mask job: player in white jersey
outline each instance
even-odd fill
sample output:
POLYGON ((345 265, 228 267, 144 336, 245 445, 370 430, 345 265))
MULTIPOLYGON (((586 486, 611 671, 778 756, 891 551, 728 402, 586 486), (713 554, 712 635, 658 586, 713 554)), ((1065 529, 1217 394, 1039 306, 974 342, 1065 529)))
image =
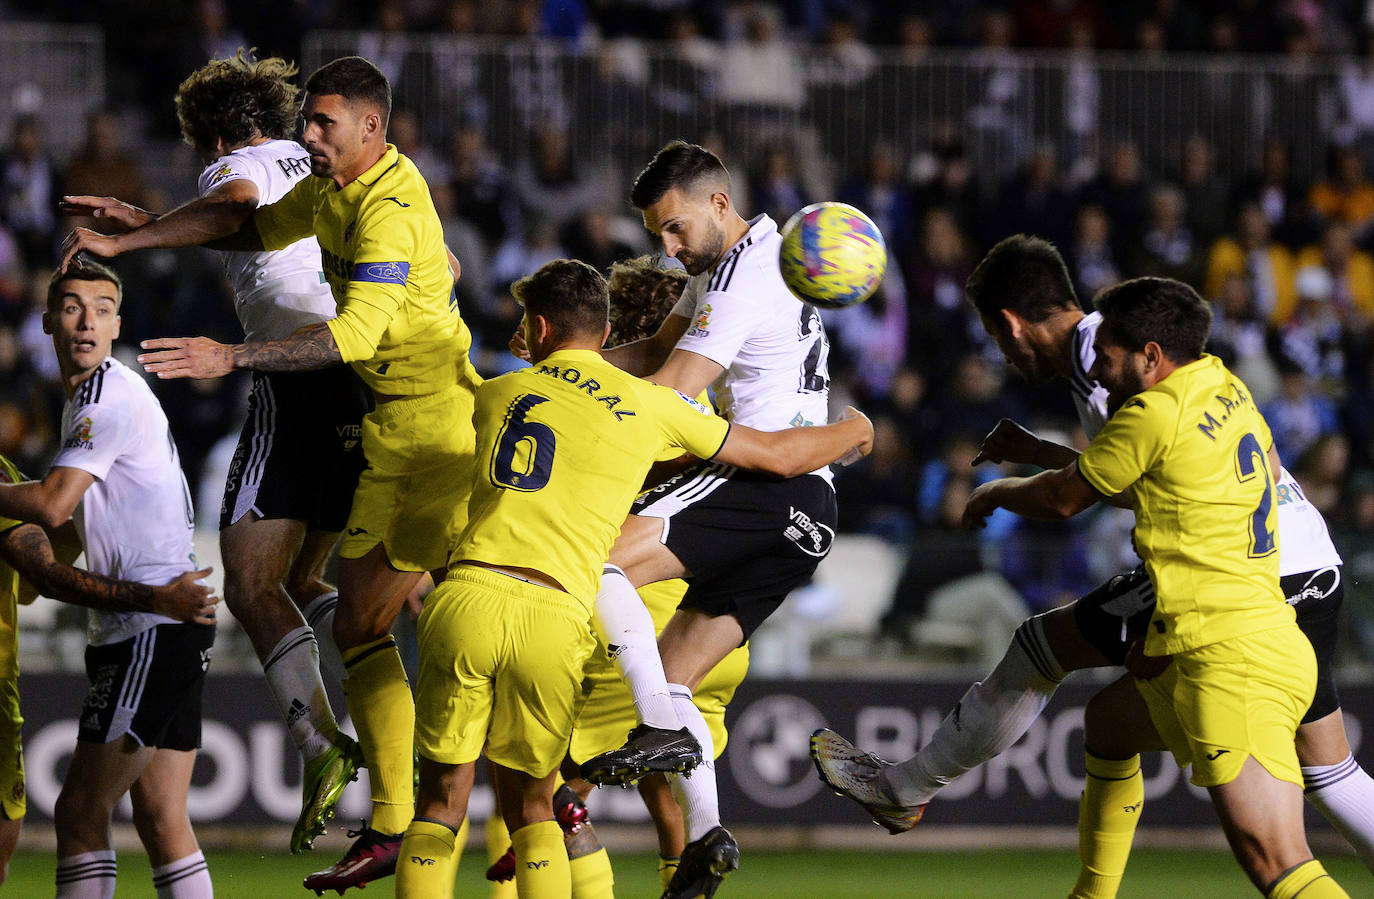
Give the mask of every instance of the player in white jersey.
MULTIPOLYGON (((201 691, 215 633, 213 625, 186 623, 150 611, 91 610, 86 666, 91 685, 82 707, 78 740, 54 813, 58 850, 57 897, 113 896, 117 866, 109 840, 110 816, 123 794, 131 793, 135 824, 149 854, 159 894, 186 899, 211 896, 211 881, 187 814, 187 793, 200 736, 201 691)), ((118 335, 122 289, 117 274, 92 264, 51 278, 43 324, 53 341, 68 400, 63 412, 60 451, 44 480, 7 486, 0 491, 0 516, 56 527, 73 516, 92 572, 109 577, 162 586, 195 569, 191 500, 164 413, 142 377, 109 356, 112 342, 118 335)))
MULTIPOLYGON (((696 766, 691 778, 670 777, 686 817, 688 842, 665 897, 707 895, 738 862, 738 846, 720 823, 710 733, 691 696, 707 673, 750 635, 793 589, 807 582, 832 543, 837 512, 829 468, 780 482, 723 465, 703 462, 638 499, 610 555, 596 603, 598 623, 630 686, 640 722, 624 748, 589 759, 581 771, 592 783, 627 783, 655 770, 678 772, 696 766), (655 626, 634 589, 648 583, 685 576, 690 587, 655 645, 655 626)), ((701 147, 676 140, 662 148, 635 181, 630 200, 643 212, 645 225, 692 276, 681 300, 654 336, 606 352, 608 361, 693 397, 713 384, 719 412, 733 422, 766 431, 827 422, 828 342, 818 313, 788 292, 778 268, 779 233, 766 214, 745 221, 731 204, 730 176, 718 157, 701 147)))
MULTIPOLYGON (((916 757, 888 768, 829 731, 813 741, 813 755, 823 778, 834 787, 843 777, 867 774, 867 786, 841 792, 857 799, 895 834, 917 823, 923 807, 947 782, 1007 749, 1027 730, 1069 670, 1124 664, 1129 647, 1142 636, 1154 608, 1154 591, 1142 566, 1107 582, 1074 603, 1024 621, 1002 660, 985 680, 972 686, 916 757)), ((1367 866, 1374 870, 1374 782, 1354 760, 1347 740, 1331 671, 1336 639, 1336 614, 1342 600, 1341 563, 1322 518, 1287 471, 1282 469, 1276 485, 1281 586, 1317 654, 1319 687, 1298 731, 1297 746, 1306 785, 1305 795, 1356 847, 1367 866)), ((1088 374, 1095 360, 1094 342, 1101 315, 1083 313, 1059 252, 1045 240, 1017 234, 993 247, 968 281, 967 295, 1010 364, 1034 384, 1060 377, 1068 379, 1084 430, 1094 436, 1107 421, 1106 390, 1088 374)), ((1041 439, 1006 419, 984 440, 977 461, 1005 461, 1058 469, 1076 458, 1076 451, 1041 439)))
MULTIPOLYGON (((363 461, 359 423, 368 406, 367 390, 349 367, 342 364, 311 372, 254 373, 248 413, 230 469, 220 519, 226 602, 254 645, 283 719, 306 763, 303 808, 290 840, 293 853, 311 846, 362 761, 356 743, 339 729, 322 684, 317 639, 323 639, 336 674, 342 672, 331 634, 337 591, 323 580, 324 565, 345 524, 363 461)), ((239 57, 213 60, 189 76, 177 91, 176 102, 184 138, 209 164, 199 178, 199 197, 177 212, 215 209, 236 229, 257 206, 275 203, 310 171, 308 151, 289 137, 298 114, 299 92, 289 81, 296 67, 280 59, 250 60, 239 57)), ((224 251, 223 261, 234 290, 235 306, 248 341, 274 340, 335 316, 335 302, 323 275, 319 245, 312 236, 277 251, 224 251)), ((63 266, 83 251, 106 257, 145 247, 185 245, 187 225, 176 212, 160 218, 111 198, 67 197, 63 207, 134 229, 111 237, 80 228, 66 239, 63 266)))

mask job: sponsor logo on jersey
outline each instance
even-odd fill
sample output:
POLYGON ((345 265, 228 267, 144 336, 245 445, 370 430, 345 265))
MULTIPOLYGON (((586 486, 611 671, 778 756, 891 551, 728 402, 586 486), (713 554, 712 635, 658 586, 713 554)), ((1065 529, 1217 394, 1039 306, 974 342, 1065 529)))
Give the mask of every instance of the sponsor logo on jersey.
POLYGON ((93 423, 89 417, 83 417, 77 422, 73 434, 63 442, 63 449, 81 448, 86 449, 93 449, 92 433, 93 423))
POLYGON ((360 443, 361 429, 360 425, 354 424, 340 426, 336 426, 336 431, 341 440, 342 449, 346 452, 353 450, 360 443))
POLYGON ((376 262, 372 263, 359 263, 354 266, 351 279, 356 282, 399 284, 403 285, 407 282, 410 266, 409 262, 376 262))
POLYGON ((698 316, 692 324, 687 333, 692 336, 699 336, 703 337, 709 335, 709 327, 712 310, 712 306, 708 303, 703 306, 698 316))
POLYGON ((392 196, 384 197, 383 200, 389 200, 396 203, 399 206, 403 208, 409 208, 411 204, 403 202, 398 197, 392 196))
POLYGON ((234 170, 229 164, 225 163, 219 166, 210 177, 207 186, 212 187, 216 186, 235 174, 234 170))
POLYGON ((834 531, 826 525, 811 519, 807 513, 794 507, 789 507, 789 524, 784 530, 784 536, 796 544, 804 553, 819 558, 826 556, 830 550, 834 537, 834 531))

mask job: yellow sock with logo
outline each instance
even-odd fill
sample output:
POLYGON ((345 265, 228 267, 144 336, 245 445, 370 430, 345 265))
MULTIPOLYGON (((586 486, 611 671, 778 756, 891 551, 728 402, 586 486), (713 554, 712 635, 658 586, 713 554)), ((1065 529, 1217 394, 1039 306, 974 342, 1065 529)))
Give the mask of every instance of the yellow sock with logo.
POLYGON ((1139 755, 1123 760, 1104 759, 1087 752, 1086 757, 1087 776, 1078 816, 1080 872, 1070 899, 1114 899, 1121 884, 1144 799, 1143 779, 1139 755))
POLYGON ((456 855, 457 835, 453 829, 442 823, 418 818, 410 822, 401 844, 396 871, 396 896, 400 899, 429 899, 451 896, 457 865, 456 855))
MULTIPOLYGON (((499 812, 494 811, 485 824, 486 842, 488 865, 494 864, 511 846, 511 838, 504 821, 499 812)), ((490 881, 490 899, 513 899, 517 896, 514 878, 502 882, 490 881)))
POLYGON ((680 864, 680 859, 676 857, 672 858, 666 858, 659 856, 658 871, 662 890, 666 891, 680 864))
POLYGON ((1266 893, 1266 899, 1293 899, 1300 896, 1304 899, 1348 899, 1349 894, 1328 874, 1317 860, 1313 859, 1291 868, 1270 886, 1266 893))
POLYGON ((569 860, 573 899, 613 899, 614 874, 608 855, 604 846, 588 854, 569 860))
POLYGON ((516 857, 516 877, 517 895, 522 899, 567 899, 571 894, 571 874, 562 831, 557 821, 549 820, 526 825, 512 833, 511 838, 516 857))
POLYGON ((414 809, 414 702, 394 638, 389 636, 342 652, 347 675, 343 684, 360 746, 368 764, 372 804, 371 828, 386 834, 400 833, 406 830, 414 809))

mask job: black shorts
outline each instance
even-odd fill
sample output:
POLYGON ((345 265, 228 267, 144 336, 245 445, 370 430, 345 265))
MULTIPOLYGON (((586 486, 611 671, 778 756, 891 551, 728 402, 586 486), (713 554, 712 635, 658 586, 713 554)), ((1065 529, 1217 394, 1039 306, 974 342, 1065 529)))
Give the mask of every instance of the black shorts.
POLYGON ((1280 581, 1281 589, 1290 604, 1294 606, 1298 625, 1312 644, 1317 664, 1317 685, 1313 701, 1301 723, 1307 723, 1324 717, 1340 708, 1340 702, 1333 675, 1333 660, 1337 644, 1339 610, 1343 601, 1344 589, 1341 566, 1333 566, 1315 571, 1282 577, 1280 581))
POLYGON ((358 478, 365 465, 361 444, 361 418, 372 406, 367 388, 348 365, 337 365, 317 371, 290 373, 254 373, 247 417, 230 467, 221 508, 220 529, 225 529, 250 512, 264 519, 291 519, 305 522, 309 530, 340 532, 346 524, 358 478))
POLYGON ((191 624, 161 624, 117 643, 88 646, 85 654, 86 668, 91 687, 83 702, 77 740, 95 743, 109 743, 127 733, 142 746, 187 751, 199 748, 201 736, 201 698, 205 672, 209 664, 216 627, 191 624))
POLYGON ((1143 563, 1127 573, 1115 576, 1079 599, 1074 605, 1074 617, 1080 633, 1090 644, 1115 665, 1123 665, 1128 647, 1134 642, 1143 638, 1155 607, 1155 593, 1143 563))
POLYGON ((782 480, 740 471, 723 463, 703 463, 686 470, 635 501, 633 514, 664 519, 663 543, 689 570, 688 589, 678 607, 698 610, 710 616, 733 615, 740 623, 746 640, 792 590, 807 583, 833 543, 838 512, 833 487, 815 474, 782 480))

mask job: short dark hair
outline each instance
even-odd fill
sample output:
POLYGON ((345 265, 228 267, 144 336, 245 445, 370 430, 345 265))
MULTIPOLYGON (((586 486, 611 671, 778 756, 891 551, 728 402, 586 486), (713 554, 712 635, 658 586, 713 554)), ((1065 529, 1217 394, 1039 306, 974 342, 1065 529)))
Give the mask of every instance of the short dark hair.
POLYGON ((314 71, 306 81, 305 89, 308 93, 318 95, 338 95, 351 103, 361 101, 375 106, 381 115, 383 130, 388 123, 392 105, 391 87, 385 75, 370 60, 357 56, 349 56, 335 59, 314 71))
POLYGON ((726 190, 730 189, 730 175, 720 158, 704 147, 681 140, 674 140, 662 147, 635 179, 630 194, 631 203, 638 209, 642 210, 655 203, 674 187, 689 190, 708 178, 722 181, 726 190))
POLYGON ((967 279, 965 290, 968 299, 983 318, 997 319, 1001 310, 1010 309, 1028 321, 1042 321, 1055 311, 1081 308, 1063 258, 1052 242, 1026 234, 1016 234, 999 242, 987 253, 967 279))
POLYGON ((1101 329, 1105 329, 1113 340, 1131 351, 1139 351, 1150 341, 1157 343, 1171 362, 1185 364, 1201 357, 1211 330, 1212 309, 1193 288, 1177 280, 1154 277, 1139 277, 1107 288, 1098 295, 1094 304, 1102 316, 1101 329))
POLYGON ((682 294, 688 279, 687 273, 681 268, 666 269, 660 266, 656 257, 647 255, 612 264, 607 282, 609 295, 611 330, 605 345, 613 346, 641 339, 653 334, 672 309, 682 294))
POLYGON ((542 265, 536 272, 517 281, 511 287, 512 295, 523 305, 527 313, 545 317, 558 337, 593 336, 600 343, 607 320, 608 298, 606 280, 595 268, 579 260, 556 259, 542 265))
POLYGON ((72 264, 64 271, 59 269, 50 277, 47 290, 46 307, 49 312, 55 311, 58 299, 62 296, 61 285, 68 281, 110 282, 116 287, 116 311, 122 306, 123 288, 122 279, 114 270, 104 265, 91 261, 85 261, 80 264, 72 264))
POLYGON ((187 77, 176 90, 175 104, 183 140, 199 153, 212 153, 218 138, 230 146, 242 146, 257 137, 284 139, 292 136, 299 111, 299 89, 288 80, 299 72, 295 64, 279 57, 257 60, 252 57, 253 51, 240 49, 233 58, 214 59, 187 77))

